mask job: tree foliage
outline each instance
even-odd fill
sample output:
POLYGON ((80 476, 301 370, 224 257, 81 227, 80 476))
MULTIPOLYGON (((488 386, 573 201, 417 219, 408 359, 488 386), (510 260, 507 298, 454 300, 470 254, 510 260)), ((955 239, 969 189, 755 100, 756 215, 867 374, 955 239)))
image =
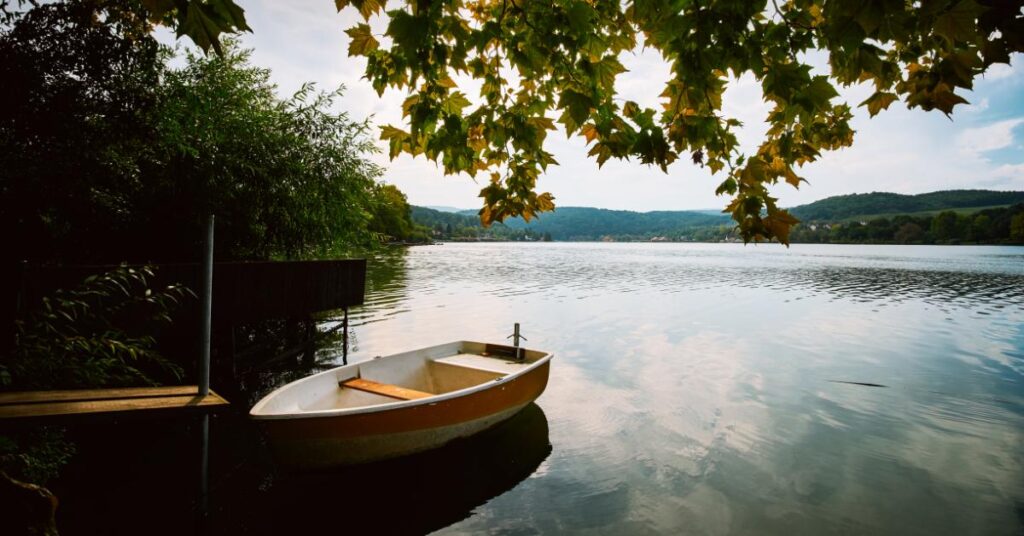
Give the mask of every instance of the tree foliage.
POLYGON ((1021 212, 1013 216, 1010 225, 1010 229, 1009 231, 1011 240, 1012 240, 1018 243, 1024 243, 1024 209, 1021 212))
POLYGON ((544 148, 547 135, 559 122, 568 134, 585 136, 599 165, 611 158, 631 158, 665 169, 686 153, 694 163, 725 174, 717 192, 734 197, 728 207, 745 240, 776 239, 786 242, 795 218, 776 204, 767 187, 781 181, 797 186, 803 181, 796 169, 817 159, 822 152, 852 144, 851 106, 836 101, 838 85, 870 83, 876 91, 862 104, 872 116, 899 99, 912 107, 951 113, 975 78, 993 63, 1009 63, 1009 53, 1024 50, 1020 1, 935 0, 931 2, 790 0, 786 2, 637 0, 625 3, 614 0, 484 0, 410 1, 386 12, 381 0, 336 0, 337 8, 356 7, 366 19, 381 12, 387 19, 386 44, 374 37, 365 23, 351 28, 350 54, 367 57, 366 76, 380 94, 389 87, 410 92, 402 107, 407 127, 384 126, 381 137, 389 142, 392 157, 404 152, 440 162, 447 173, 490 173, 490 183, 480 192, 485 204, 480 214, 485 224, 519 214, 527 219, 554 206, 550 195, 535 192, 537 177, 556 161, 544 148), (765 138, 753 154, 741 154, 736 134, 739 122, 722 113, 722 96, 731 81, 748 73, 760 82, 765 99, 772 104, 765 138), (660 110, 616 98, 615 80, 625 69, 620 58, 640 46, 656 49, 673 68, 661 94, 660 110), (480 104, 474 106, 453 80, 460 73, 481 81, 480 104), (815 74, 807 56, 817 50, 829 57, 830 73, 815 74))
MULTIPOLYGON (((89 277, 75 288, 60 290, 45 298, 38 309, 16 323, 16 343, 11 353, 0 354, 0 391, 75 389, 148 385, 180 381, 182 374, 181 367, 163 356, 156 348, 155 334, 170 323, 170 316, 184 301, 195 297, 179 284, 161 288, 152 285, 154 273, 150 268, 134 269, 123 267, 107 273, 89 277)), ((74 445, 66 439, 63 429, 43 426, 0 433, 0 470, 22 480, 43 484, 55 477, 74 453, 74 445)))
POLYGON ((376 186, 374 190, 370 227, 371 231, 378 233, 384 241, 423 242, 429 241, 426 230, 413 222, 412 215, 412 208, 405 195, 396 186, 382 183, 376 186))
POLYGON ((371 195, 382 170, 364 157, 375 148, 366 135, 368 124, 351 121, 347 115, 331 110, 342 90, 324 93, 307 84, 290 99, 280 100, 269 81, 270 71, 249 64, 249 53, 228 41, 223 56, 188 55, 185 68, 168 70, 161 90, 162 102, 156 111, 159 152, 143 172, 151 186, 150 195, 139 207, 171 235, 177 229, 199 229, 204 209, 218 215, 218 242, 224 243, 224 257, 249 258, 331 256, 344 253, 354 245, 368 245, 371 195))
POLYGON ((150 268, 137 269, 124 267, 107 273, 89 277, 76 288, 56 291, 54 295, 44 298, 41 306, 28 317, 17 322, 16 344, 12 354, 0 361, 0 389, 66 389, 148 385, 180 379, 182 372, 179 366, 166 359, 156 351, 154 334, 171 323, 170 316, 185 300, 194 298, 194 294, 179 284, 157 289, 150 284, 154 274, 150 268))
POLYGON ((958 211, 946 210, 935 214, 917 215, 898 215, 891 217, 877 217, 859 221, 800 223, 792 233, 792 242, 826 243, 923 244, 1017 244, 1024 243, 1024 234, 1014 234, 1014 221, 1024 221, 1024 203, 1007 207, 991 208, 978 211, 958 211))
MULTIPOLYGON (((993 63, 1009 63, 1011 53, 1024 51, 1024 15, 1021 0, 936 0, 918 3, 893 0, 637 0, 557 0, 546 2, 527 0, 406 0, 387 10, 388 0, 334 0, 338 10, 354 7, 367 22, 376 14, 385 17, 388 26, 382 41, 362 22, 345 31, 351 39, 349 54, 367 57, 366 77, 380 94, 389 88, 409 92, 402 106, 406 127, 384 126, 380 137, 389 143, 392 157, 402 154, 422 155, 443 165, 445 173, 489 174, 480 215, 484 225, 513 216, 530 217, 554 207, 552 195, 536 192, 537 178, 556 160, 544 149, 547 136, 560 123, 568 135, 584 135, 599 166, 611 158, 633 159, 664 169, 684 155, 715 173, 725 172, 716 193, 733 197, 725 210, 731 213, 744 240, 776 239, 785 243, 796 218, 778 206, 768 187, 781 182, 797 187, 804 181, 797 169, 818 159, 823 152, 852 144, 851 106, 835 101, 838 86, 867 83, 875 90, 861 105, 873 116, 900 99, 909 107, 950 113, 966 100, 960 95, 993 63), (722 97, 729 84, 743 75, 754 76, 771 106, 765 138, 752 154, 742 154, 736 134, 740 122, 722 113, 722 97), (620 58, 641 46, 655 49, 672 67, 657 110, 616 98, 615 80, 626 69, 620 58), (453 79, 465 74, 481 82, 479 104, 475 106, 453 79), (818 52, 828 58, 828 74, 815 73, 809 58, 818 52)), ((149 22, 170 25, 204 49, 217 48, 218 33, 248 30, 242 10, 231 0, 141 0, 149 22)))
POLYGON ((146 114, 156 105, 161 61, 156 43, 147 34, 135 34, 131 25, 113 17, 104 24, 94 24, 93 10, 82 3, 40 5, 11 19, 0 31, 0 100, 0 143, 5 148, 0 154, 0 224, 11 239, 3 252, 14 258, 48 259, 68 251, 81 250, 87 236, 99 230, 122 230, 131 216, 126 206, 126 193, 137 188, 140 181, 131 155, 146 149, 153 139, 146 114))
POLYGON ((205 212, 217 213, 217 257, 224 259, 336 256, 373 243, 369 226, 375 183, 382 171, 365 157, 375 147, 368 136, 368 126, 332 109, 342 91, 318 92, 309 84, 288 100, 279 98, 266 70, 249 65, 249 53, 224 40, 219 56, 187 55, 181 67, 172 67, 170 51, 162 50, 138 21, 92 2, 66 2, 41 5, 10 17, 0 29, 0 93, 5 103, 0 115, 0 222, 14 239, 3 252, 7 258, 66 262, 195 261, 205 212))

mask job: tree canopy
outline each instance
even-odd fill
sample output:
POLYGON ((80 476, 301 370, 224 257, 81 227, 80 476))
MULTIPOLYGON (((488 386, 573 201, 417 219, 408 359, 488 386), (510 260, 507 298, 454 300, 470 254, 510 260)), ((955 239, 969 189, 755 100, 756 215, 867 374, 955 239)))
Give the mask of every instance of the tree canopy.
MULTIPOLYGON (((723 177, 716 192, 733 197, 727 207, 745 240, 777 239, 785 243, 796 218, 777 205, 768 188, 780 182, 800 186, 799 168, 818 159, 822 152, 851 145, 853 138, 851 105, 836 101, 838 86, 867 83, 876 91, 861 104, 873 116, 900 99, 909 107, 951 113, 975 79, 994 63, 1009 63, 1011 53, 1024 51, 1024 17, 1021 0, 931 0, 923 3, 891 0, 800 0, 751 2, 746 0, 482 0, 404 1, 388 11, 387 0, 335 0, 337 9, 356 8, 365 20, 382 15, 388 24, 382 40, 365 22, 348 29, 351 55, 367 57, 366 77, 380 94, 389 88, 409 92, 402 107, 406 124, 381 128, 392 157, 405 153, 424 156, 441 164, 446 173, 489 174, 480 215, 485 225, 517 214, 527 218, 554 207, 552 195, 536 191, 537 178, 556 160, 544 149, 547 135, 559 123, 568 135, 584 135, 599 166, 611 158, 632 159, 664 169, 683 156, 723 177), (736 134, 741 122, 722 113, 722 96, 731 82, 744 75, 754 76, 771 106, 765 138, 752 154, 742 154, 736 134), (660 110, 616 98, 615 80, 626 69, 619 58, 643 46, 656 50, 672 68, 662 91, 660 110), (465 74, 483 83, 476 106, 453 80, 465 74), (829 73, 816 73, 809 58, 816 53, 828 57, 829 73)), ((205 49, 217 47, 218 33, 247 30, 242 11, 232 0, 143 0, 152 21, 170 25, 205 49)))
POLYGON ((249 53, 226 39, 219 55, 190 54, 174 67, 171 52, 160 47, 139 21, 110 10, 98 18, 96 5, 86 2, 62 2, 40 5, 5 18, 0 26, 0 94, 5 104, 0 113, 0 223, 13 237, 2 255, 19 260, 74 262, 181 261, 195 260, 205 212, 218 214, 217 257, 223 259, 297 258, 345 254, 374 243, 374 212, 393 199, 378 196, 380 169, 366 158, 376 148, 367 135, 369 126, 331 109, 341 91, 320 92, 307 85, 291 98, 279 98, 266 70, 248 64, 249 53))

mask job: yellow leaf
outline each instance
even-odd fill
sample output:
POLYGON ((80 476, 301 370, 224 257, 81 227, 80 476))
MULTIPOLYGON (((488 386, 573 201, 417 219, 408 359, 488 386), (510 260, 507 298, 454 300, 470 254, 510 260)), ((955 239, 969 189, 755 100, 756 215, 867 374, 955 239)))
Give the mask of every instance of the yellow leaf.
POLYGON ((556 130, 554 123, 550 118, 541 116, 537 117, 531 117, 529 120, 530 123, 545 130, 556 130))
POLYGON ((887 109, 891 103, 898 99, 896 94, 878 91, 876 92, 860 104, 860 106, 867 106, 870 116, 874 116, 882 110, 887 109))
POLYGON ((479 213, 480 218, 482 226, 486 228, 492 224, 494 220, 494 213, 490 205, 485 205, 479 213))
POLYGON ((548 211, 554 210, 555 206, 553 200, 554 202, 554 197, 548 191, 537 196, 536 202, 536 206, 538 210, 543 212, 548 211))
POLYGON ((402 104, 403 117, 407 117, 410 115, 412 107, 416 105, 420 100, 420 96, 417 94, 409 96, 402 104))
POLYGON ((387 125, 383 127, 382 126, 380 139, 383 140, 398 139, 403 140, 409 137, 409 134, 403 130, 397 128, 390 125, 387 125))
MULTIPOLYGON (((386 0, 350 0, 358 9, 363 18, 367 21, 372 16, 383 9, 386 0)), ((340 0, 336 0, 337 3, 340 0)))
POLYGON ((345 31, 351 38, 348 50, 349 56, 364 56, 371 52, 379 47, 379 42, 372 36, 370 27, 366 24, 359 24, 345 31))
POLYGON ((787 166, 784 172, 784 176, 787 183, 797 188, 799 187, 800 183, 803 179, 796 175, 792 168, 787 166))

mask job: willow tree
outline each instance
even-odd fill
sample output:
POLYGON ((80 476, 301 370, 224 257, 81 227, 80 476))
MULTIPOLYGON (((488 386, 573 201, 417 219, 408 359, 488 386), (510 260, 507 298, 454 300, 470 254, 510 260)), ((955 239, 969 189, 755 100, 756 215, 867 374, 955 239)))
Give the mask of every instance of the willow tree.
MULTIPOLYGON (((873 116, 900 99, 909 107, 951 113, 975 79, 994 63, 1009 63, 1011 53, 1024 51, 1024 17, 1021 0, 761 0, 410 0, 403 2, 380 0, 335 0, 337 9, 355 8, 367 22, 376 15, 387 19, 384 42, 364 22, 349 28, 349 54, 367 58, 366 77, 380 94, 389 88, 409 93, 402 105, 405 125, 382 127, 381 138, 389 142, 392 157, 405 153, 438 161, 447 173, 490 174, 490 183, 482 189, 484 225, 516 214, 528 218, 554 206, 551 194, 536 192, 537 178, 556 160, 544 147, 548 132, 561 128, 570 135, 584 135, 599 166, 611 158, 635 160, 664 169, 683 156, 723 177, 716 193, 732 196, 727 208, 746 240, 776 239, 785 243, 796 219, 778 205, 768 189, 779 182, 801 185, 800 167, 853 142, 851 105, 837 101, 837 86, 869 83, 875 91, 861 104, 873 116), (654 48, 671 67, 658 110, 615 98, 615 79, 626 70, 619 58, 640 47, 654 48), (736 134, 741 122, 723 113, 722 98, 729 84, 743 75, 754 76, 771 106, 765 138, 751 155, 741 152, 736 134), (482 82, 477 106, 456 84, 459 74, 482 82), (816 73, 808 59, 814 52, 827 56, 829 72, 816 73)), ((216 47, 218 32, 247 30, 242 10, 230 0, 144 0, 156 20, 169 24, 204 48, 216 47)))

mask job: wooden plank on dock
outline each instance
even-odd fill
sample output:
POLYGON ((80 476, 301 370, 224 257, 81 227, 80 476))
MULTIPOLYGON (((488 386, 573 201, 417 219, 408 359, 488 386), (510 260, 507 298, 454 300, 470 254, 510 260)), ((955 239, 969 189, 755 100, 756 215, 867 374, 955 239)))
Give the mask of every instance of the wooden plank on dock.
POLYGON ((194 385, 179 386, 97 389, 38 391, 12 392, 0 392, 0 405, 15 404, 44 403, 60 401, 77 401, 134 398, 161 397, 197 394, 198 388, 194 385))
POLYGON ((197 386, 180 386, 54 391, 41 391, 0 393, 0 420, 24 420, 83 416, 118 415, 155 412, 209 411, 230 405, 227 401, 212 391, 205 397, 199 396, 197 386))

